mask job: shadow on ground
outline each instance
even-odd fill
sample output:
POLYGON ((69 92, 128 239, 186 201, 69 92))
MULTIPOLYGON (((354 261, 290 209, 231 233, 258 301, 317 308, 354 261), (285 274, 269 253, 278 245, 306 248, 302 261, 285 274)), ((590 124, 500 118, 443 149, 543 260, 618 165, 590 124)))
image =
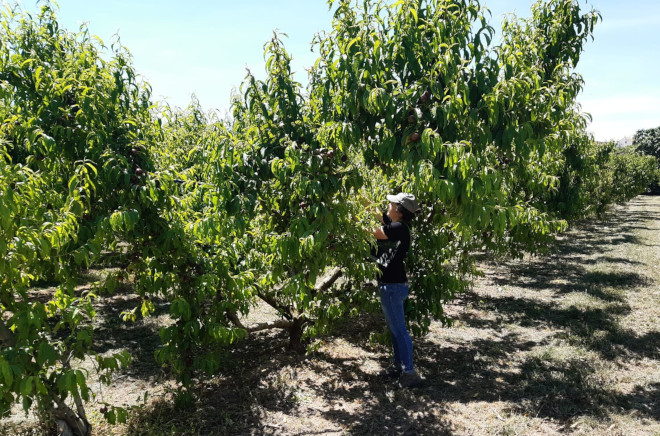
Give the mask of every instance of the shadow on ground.
MULTIPOLYGON (((327 352, 306 357, 285 352, 286 334, 270 333, 252 337, 228 351, 228 364, 220 377, 198 384, 196 401, 188 412, 175 409, 171 402, 156 403, 143 411, 132 421, 131 434, 155 434, 143 431, 161 426, 177 430, 182 434, 353 434, 448 435, 460 432, 452 421, 452 404, 508 402, 512 405, 508 413, 550 419, 565 427, 584 415, 606 420, 611 413, 635 414, 652 419, 660 419, 660 384, 637 386, 629 393, 620 393, 600 374, 601 365, 617 366, 629 359, 659 359, 660 332, 640 333, 621 327, 620 319, 631 311, 626 295, 653 286, 652 280, 633 270, 640 262, 608 254, 608 247, 643 243, 634 236, 634 231, 647 228, 648 220, 660 220, 660 207, 636 214, 613 215, 599 224, 585 223, 569 235, 560 238, 551 257, 499 264, 492 279, 495 286, 522 289, 524 296, 468 294, 461 299, 466 306, 474 305, 498 316, 481 318, 473 311, 465 311, 459 318, 462 324, 479 331, 492 330, 486 337, 446 339, 440 344, 428 337, 415 339, 416 364, 426 380, 419 389, 403 390, 379 379, 374 370, 365 366, 365 359, 375 359, 384 366, 388 364, 387 347, 370 348, 370 357, 339 358, 327 352), (509 324, 550 333, 537 339, 505 328, 509 324), (559 339, 584 353, 553 353, 551 342, 559 339), (308 426, 291 430, 283 420, 287 416, 308 426), (569 296, 592 304, 558 304, 569 296), (588 267, 605 263, 610 269, 595 272, 588 267), (602 360, 585 358, 586 353, 600 355, 602 360), (548 299, 533 298, 542 290, 548 299), (321 408, 311 399, 320 399, 321 408)), ((368 348, 367 332, 379 329, 382 322, 378 316, 364 315, 343 325, 340 337, 359 347, 368 348)))
POLYGON ((95 320, 93 351, 101 354, 122 349, 128 350, 131 355, 131 364, 123 373, 137 379, 152 379, 156 376, 163 375, 161 367, 155 360, 155 352, 162 343, 158 333, 160 326, 152 320, 168 311, 168 306, 165 300, 157 299, 151 299, 155 307, 154 313, 147 319, 140 318, 133 322, 123 320, 122 313, 141 306, 141 299, 133 293, 129 286, 123 286, 111 296, 104 297, 102 303, 98 304, 95 320))

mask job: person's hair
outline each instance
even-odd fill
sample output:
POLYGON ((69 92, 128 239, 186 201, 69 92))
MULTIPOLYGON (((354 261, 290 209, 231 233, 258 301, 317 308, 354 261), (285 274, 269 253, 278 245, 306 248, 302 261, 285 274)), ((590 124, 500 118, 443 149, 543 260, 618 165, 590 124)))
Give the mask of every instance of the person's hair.
POLYGON ((411 212, 407 209, 401 204, 397 203, 397 210, 402 216, 402 221, 405 223, 409 223, 414 219, 415 215, 415 214, 411 212))

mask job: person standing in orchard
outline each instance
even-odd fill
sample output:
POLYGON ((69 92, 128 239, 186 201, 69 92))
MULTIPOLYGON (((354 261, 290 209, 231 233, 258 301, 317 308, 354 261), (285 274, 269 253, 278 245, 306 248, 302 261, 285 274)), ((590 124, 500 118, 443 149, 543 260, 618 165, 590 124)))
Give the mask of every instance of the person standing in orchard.
POLYGON ((421 384, 421 378, 414 369, 413 362, 413 349, 411 337, 407 329, 404 313, 404 301, 408 298, 409 288, 405 267, 405 263, 411 244, 410 223, 420 208, 413 194, 401 193, 385 196, 389 202, 388 210, 384 213, 377 215, 379 220, 383 225, 373 231, 379 246, 376 261, 381 271, 379 279, 379 287, 382 309, 392 338, 393 356, 393 363, 379 374, 382 378, 389 379, 398 378, 400 387, 413 387, 421 384))

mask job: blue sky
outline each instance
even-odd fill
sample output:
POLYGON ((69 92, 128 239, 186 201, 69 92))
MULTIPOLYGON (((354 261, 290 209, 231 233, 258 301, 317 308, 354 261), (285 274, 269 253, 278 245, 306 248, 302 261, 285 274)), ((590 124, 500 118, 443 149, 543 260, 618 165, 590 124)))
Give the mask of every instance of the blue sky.
MULTIPOLYGON (((132 53, 136 69, 152 86, 156 99, 166 99, 172 106, 186 106, 194 92, 204 108, 227 112, 231 91, 239 86, 248 67, 258 77, 263 77, 263 44, 271 38, 274 28, 287 34, 285 44, 292 57, 298 80, 304 83, 306 78, 305 68, 315 63, 316 55, 309 50, 314 33, 330 29, 331 15, 325 0, 269 0, 217 1, 127 0, 104 1, 92 0, 60 0, 58 17, 61 25, 75 31, 83 22, 87 23, 91 33, 98 35, 109 45, 115 34, 119 34, 121 41, 132 53)), ((584 111, 592 114, 593 120, 589 128, 597 140, 617 139, 635 134, 635 130, 660 126, 660 82, 656 78, 660 69, 660 0, 636 0, 629 2, 617 0, 580 0, 580 5, 600 11, 604 20, 595 28, 595 39, 587 44, 577 70, 585 80, 584 90, 579 100, 584 111)), ((522 17, 529 15, 531 0, 481 0, 493 13, 492 24, 499 33, 499 22, 503 14, 513 12, 522 17)), ((34 10, 34 2, 22 1, 27 9, 34 10)))

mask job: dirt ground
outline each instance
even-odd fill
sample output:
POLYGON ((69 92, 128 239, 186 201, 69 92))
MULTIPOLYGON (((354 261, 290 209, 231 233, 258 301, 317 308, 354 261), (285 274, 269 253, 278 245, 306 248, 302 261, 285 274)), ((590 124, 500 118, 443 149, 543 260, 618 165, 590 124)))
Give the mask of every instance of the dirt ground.
MULTIPOLYGON (((97 399, 88 406, 96 435, 565 435, 660 435, 660 197, 640 196, 623 206, 616 207, 605 221, 583 223, 561 236, 551 255, 506 262, 480 262, 485 276, 476 279, 473 288, 445 309, 456 321, 451 329, 435 323, 427 335, 413 338, 416 365, 425 382, 417 389, 400 389, 379 379, 376 373, 389 362, 388 348, 369 341, 369 332, 381 329, 384 322, 379 315, 366 315, 346 320, 334 336, 323 338, 315 352, 303 356, 286 351, 287 337, 278 331, 256 334, 227 351, 226 366, 217 377, 198 381, 195 404, 183 410, 174 406, 171 393, 175 385, 168 373, 154 362, 153 352, 158 345, 157 327, 168 321, 166 313, 128 326, 118 318, 123 305, 114 303, 111 310, 100 308, 96 337, 98 352, 113 352, 118 342, 134 356, 131 368, 118 375, 112 386, 95 387, 97 399), (131 405, 143 404, 145 391, 149 394, 145 405, 134 410, 127 425, 109 425, 103 421, 98 411, 100 401, 131 405)), ((0 422, 0 434, 41 434, 22 411, 0 422)), ((265 309, 254 315, 265 319, 270 315, 265 309)), ((132 304, 130 294, 123 295, 127 307, 132 304)))

